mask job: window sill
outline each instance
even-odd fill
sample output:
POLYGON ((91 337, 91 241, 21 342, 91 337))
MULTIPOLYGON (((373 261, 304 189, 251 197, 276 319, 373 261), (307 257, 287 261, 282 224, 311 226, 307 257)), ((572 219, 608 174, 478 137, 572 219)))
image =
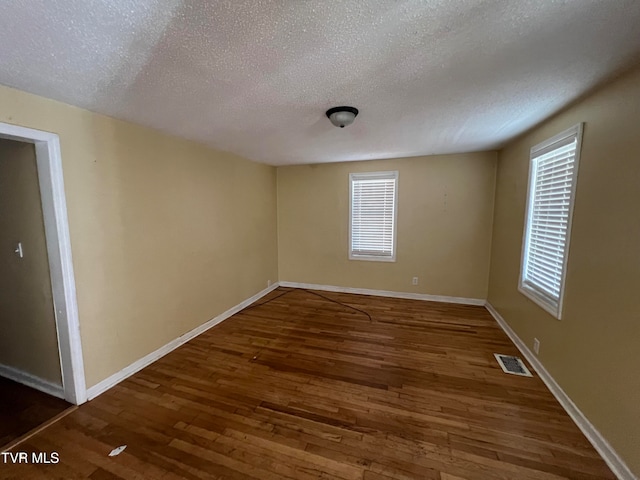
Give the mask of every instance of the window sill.
POLYGON ((540 307, 553 316, 556 320, 561 320, 561 313, 560 311, 561 299, 558 306, 549 303, 549 301, 543 297, 534 290, 522 284, 519 284, 518 289, 520 293, 521 293, 540 307))
POLYGON ((376 262, 396 262, 396 260, 395 256, 391 257, 382 257, 374 256, 360 255, 356 255, 350 254, 349 256, 349 260, 373 261, 376 262))

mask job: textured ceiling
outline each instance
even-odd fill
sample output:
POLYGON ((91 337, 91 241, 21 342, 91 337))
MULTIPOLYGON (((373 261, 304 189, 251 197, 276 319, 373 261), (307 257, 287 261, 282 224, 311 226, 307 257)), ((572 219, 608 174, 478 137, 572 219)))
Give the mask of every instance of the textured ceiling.
POLYGON ((184 137, 270 164, 311 163, 472 151, 495 148, 549 116, 611 74, 637 61, 640 53, 640 1, 634 0, 395 0, 308 1, 300 0, 196 1, 186 0, 1 0, 0 5, 0 83, 184 137), (330 107, 343 104, 356 106, 361 112, 352 127, 335 129, 323 114, 330 107))

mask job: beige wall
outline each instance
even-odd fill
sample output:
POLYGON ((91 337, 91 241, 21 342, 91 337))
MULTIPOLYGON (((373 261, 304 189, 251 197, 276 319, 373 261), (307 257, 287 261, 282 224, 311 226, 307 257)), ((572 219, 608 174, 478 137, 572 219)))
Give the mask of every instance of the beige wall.
POLYGON ((58 385, 62 385, 60 363, 48 261, 34 145, 0 139, 0 364, 20 371, 58 385), (20 258, 14 251, 19 241, 23 245, 24 258, 20 258))
POLYGON ((491 235, 496 158, 496 152, 479 153, 387 160, 278 167, 278 223, 280 280, 296 282, 486 299, 491 235), (398 170, 397 262, 391 263, 348 259, 349 205, 349 172, 398 170), (419 276, 419 286, 412 286, 413 276, 419 276))
POLYGON ((268 280, 277 281, 276 188, 275 169, 141 127, 4 87, 0 87, 0 121, 57 133, 60 137, 87 385, 91 386, 165 344, 265 288, 268 280))
POLYGON ((531 347, 534 336, 541 340, 540 360, 565 391, 636 473, 640 474, 640 153, 640 70, 636 70, 594 94, 505 148, 499 156, 489 296, 489 300, 524 341, 531 347), (579 169, 562 320, 558 321, 517 291, 520 263, 530 147, 578 123, 586 121, 579 169))

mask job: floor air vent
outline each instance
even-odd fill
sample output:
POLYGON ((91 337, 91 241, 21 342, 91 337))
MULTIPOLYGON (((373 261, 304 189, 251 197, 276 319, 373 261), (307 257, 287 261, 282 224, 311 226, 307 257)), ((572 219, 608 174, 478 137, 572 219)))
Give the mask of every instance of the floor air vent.
POLYGON ((498 354, 493 354, 504 372, 506 373, 523 376, 531 377, 532 375, 520 358, 513 356, 498 354))

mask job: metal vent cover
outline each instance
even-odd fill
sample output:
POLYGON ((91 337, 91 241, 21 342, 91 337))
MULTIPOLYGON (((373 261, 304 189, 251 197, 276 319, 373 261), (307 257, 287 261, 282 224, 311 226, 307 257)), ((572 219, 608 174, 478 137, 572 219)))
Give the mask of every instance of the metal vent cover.
POLYGON ((531 373, 520 358, 513 356, 494 353, 495 358, 505 373, 522 376, 532 377, 531 373))

